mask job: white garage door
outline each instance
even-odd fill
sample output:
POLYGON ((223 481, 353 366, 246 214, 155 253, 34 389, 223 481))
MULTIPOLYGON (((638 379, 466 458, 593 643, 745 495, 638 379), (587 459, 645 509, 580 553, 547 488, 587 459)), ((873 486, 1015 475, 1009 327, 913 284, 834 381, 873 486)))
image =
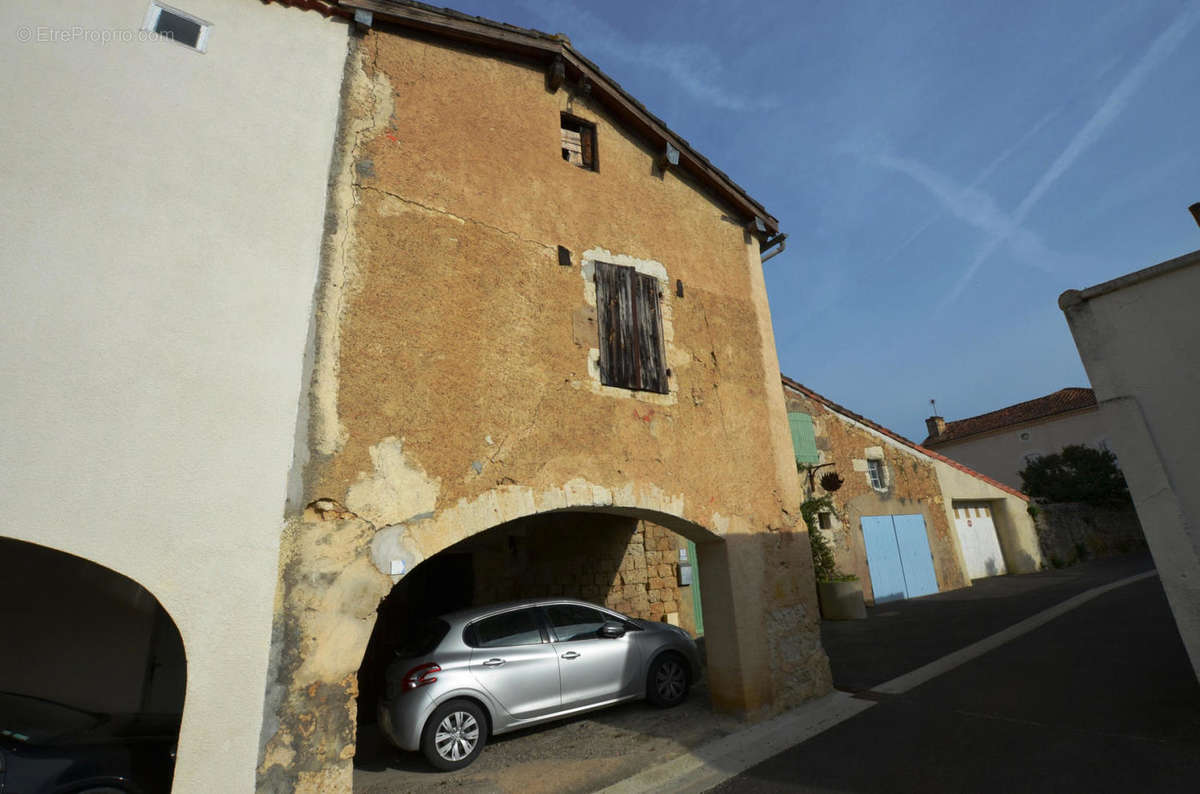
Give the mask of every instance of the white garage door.
POLYGON ((972 580, 1006 573, 1005 565, 992 518, 990 506, 985 502, 966 502, 954 501, 953 506, 956 530, 963 550, 969 576, 972 580))

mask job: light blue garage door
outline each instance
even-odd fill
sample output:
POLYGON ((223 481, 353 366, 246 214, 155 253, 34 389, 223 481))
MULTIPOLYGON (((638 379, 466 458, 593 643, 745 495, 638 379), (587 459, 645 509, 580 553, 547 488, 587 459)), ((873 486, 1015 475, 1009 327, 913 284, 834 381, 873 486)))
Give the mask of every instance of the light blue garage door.
POLYGON ((878 603, 936 593, 938 589, 923 516, 915 515, 864 516, 861 520, 875 602, 878 603))

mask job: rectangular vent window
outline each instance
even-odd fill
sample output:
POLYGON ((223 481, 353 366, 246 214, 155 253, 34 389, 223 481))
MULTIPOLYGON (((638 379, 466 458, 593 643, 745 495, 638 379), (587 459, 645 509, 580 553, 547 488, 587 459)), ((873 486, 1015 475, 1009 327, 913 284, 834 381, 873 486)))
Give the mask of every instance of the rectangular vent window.
POLYGON ((597 171, 596 142, 596 126, 592 124, 564 113, 561 114, 560 133, 562 159, 586 170, 597 171))
POLYGON ((147 12, 143 28, 147 30, 201 52, 205 51, 210 27, 209 23, 172 8, 152 2, 147 12))

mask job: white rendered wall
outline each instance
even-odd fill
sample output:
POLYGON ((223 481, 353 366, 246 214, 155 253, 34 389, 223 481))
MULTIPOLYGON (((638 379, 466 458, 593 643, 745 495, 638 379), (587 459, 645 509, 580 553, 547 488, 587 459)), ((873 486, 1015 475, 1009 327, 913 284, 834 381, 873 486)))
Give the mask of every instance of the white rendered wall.
POLYGON ((5 430, 0 449, 1 534, 57 548, 95 561, 138 581, 158 598, 180 629, 188 657, 188 682, 175 792, 232 792, 253 790, 277 570, 277 551, 289 476, 347 35, 346 26, 318 15, 251 0, 172 0, 170 4, 213 24, 204 55, 170 41, 137 40, 149 0, 99 0, 88 2, 0 2, 4 172, 0 185, 4 311, 0 313, 0 416, 5 430))
POLYGON ((936 451, 1013 488, 1020 489, 1022 485, 1019 473, 1026 465, 1025 456, 1032 454, 1046 455, 1060 452, 1065 446, 1081 444, 1096 447, 1103 443, 1110 446, 1109 429, 1097 409, 1091 408, 1084 410, 1019 425, 999 431, 954 442, 931 445, 936 451), (1020 437, 1027 432, 1030 437, 1026 441, 1020 437))
POLYGON ((1200 250, 1166 263, 1084 291, 1064 293, 1059 299, 1100 405, 1101 414, 1111 425, 1115 450, 1120 459, 1145 535, 1194 670, 1200 677, 1200 488, 1200 412, 1196 411, 1200 398, 1200 250))

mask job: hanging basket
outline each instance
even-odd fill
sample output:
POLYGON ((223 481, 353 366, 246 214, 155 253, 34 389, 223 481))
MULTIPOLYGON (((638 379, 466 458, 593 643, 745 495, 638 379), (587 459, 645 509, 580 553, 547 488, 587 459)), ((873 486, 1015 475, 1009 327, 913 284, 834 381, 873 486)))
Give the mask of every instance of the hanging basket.
POLYGON ((828 492, 836 492, 844 484, 842 478, 835 472, 830 472, 823 475, 819 481, 822 488, 828 492))

